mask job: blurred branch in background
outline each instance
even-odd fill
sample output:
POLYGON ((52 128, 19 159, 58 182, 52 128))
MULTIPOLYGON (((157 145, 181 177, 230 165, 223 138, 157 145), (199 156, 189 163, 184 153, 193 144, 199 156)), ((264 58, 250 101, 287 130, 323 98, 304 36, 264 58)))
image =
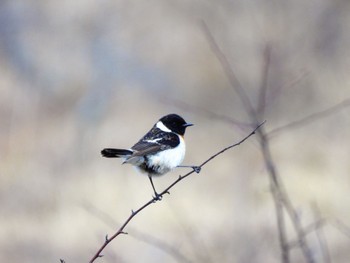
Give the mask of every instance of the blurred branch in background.
MULTIPOLYGON (((258 135, 262 152, 265 160, 265 164, 270 176, 271 182, 271 190, 275 205, 280 245, 282 254, 282 262, 290 262, 289 250, 297 246, 302 249, 307 262, 315 262, 310 249, 306 242, 306 235, 315 232, 318 237, 323 256, 324 262, 332 262, 326 240, 322 232, 317 230, 329 221, 320 218, 320 213, 315 213, 315 223, 308 227, 303 228, 298 215, 291 202, 286 190, 279 177, 276 170, 276 166, 272 159, 268 145, 270 139, 282 133, 311 124, 311 123, 336 114, 350 106, 350 98, 328 108, 314 113, 295 121, 289 123, 280 127, 275 128, 270 131, 265 132, 260 128, 258 135), (290 243, 286 235, 286 223, 283 210, 286 210, 293 223, 296 232, 298 237, 298 241, 290 243)), ((251 103, 245 103, 249 99, 232 69, 226 57, 217 45, 206 24, 203 22, 203 30, 206 35, 214 53, 219 60, 230 80, 230 82, 241 99, 243 105, 251 116, 252 122, 256 121, 260 118, 268 118, 265 116, 265 109, 268 104, 267 96, 269 65, 270 65, 271 47, 267 45, 263 54, 262 73, 261 84, 259 88, 259 98, 256 112, 251 103)), ((163 98, 163 101, 183 110, 189 111, 202 116, 229 124, 241 128, 252 125, 249 123, 237 120, 229 116, 213 112, 206 109, 195 107, 185 102, 171 98, 163 98)), ((330 223, 345 235, 350 236, 350 229, 345 226, 341 221, 334 220, 330 223)), ((286 86, 277 90, 279 91, 285 88, 295 86, 308 75, 308 72, 303 72, 300 76, 293 80, 286 86)), ((278 97, 275 94, 274 98, 278 97)))
MULTIPOLYGON (((314 261, 312 254, 304 238, 302 227, 296 212, 280 179, 270 151, 269 144, 266 134, 262 128, 258 133, 258 137, 266 168, 268 172, 270 180, 270 188, 272 193, 276 211, 278 233, 283 263, 289 263, 290 259, 289 250, 287 245, 288 239, 286 229, 286 222, 284 214, 284 210, 285 208, 292 222, 298 237, 303 254, 308 263, 313 263, 314 261)), ((255 110, 248 96, 236 76, 227 58, 220 48, 217 44, 207 25, 203 21, 202 25, 204 34, 205 34, 213 52, 221 64, 234 90, 239 97, 252 122, 257 123, 259 118, 263 117, 255 110)), ((262 71, 265 76, 263 78, 263 83, 260 87, 260 93, 258 107, 263 114, 265 110, 266 93, 267 87, 266 85, 268 69, 264 69, 264 67, 269 67, 270 53, 270 48, 266 48, 264 56, 263 70, 262 71)))
POLYGON ((346 225, 345 223, 338 219, 334 219, 336 220, 331 221, 331 224, 339 231, 344 235, 348 237, 350 240, 350 226, 346 225))
MULTIPOLYGON (((327 218, 323 217, 322 216, 319 211, 315 210, 314 213, 315 219, 313 223, 309 225, 304 228, 304 233, 305 237, 310 234, 314 233, 315 231, 318 236, 321 232, 321 241, 319 236, 318 238, 321 244, 320 244, 323 255, 324 261, 327 262, 332 262, 329 251, 328 244, 327 240, 323 236, 323 231, 320 232, 320 229, 322 229, 326 226, 330 226, 335 229, 344 236, 350 239, 350 227, 345 224, 345 223, 338 219, 327 218)), ((289 249, 293 249, 299 246, 299 241, 297 240, 293 240, 288 243, 289 249)))
MULTIPOLYGON (((128 235, 136 239, 146 243, 162 251, 170 256, 178 262, 191 263, 192 261, 190 260, 182 253, 175 247, 173 245, 169 244, 164 240, 162 240, 148 233, 138 230, 134 228, 129 228, 130 232, 128 235)), ((95 207, 88 203, 87 203, 82 206, 88 213, 96 217, 110 227, 113 228, 121 223, 118 222, 111 216, 107 213, 96 207, 95 207)))
POLYGON ((258 116, 263 116, 265 115, 266 101, 266 96, 268 85, 268 79, 271 60, 271 47, 270 45, 266 45, 266 46, 263 53, 263 61, 261 71, 261 82, 259 90, 260 90, 258 104, 256 112, 260 115, 258 116))
MULTIPOLYGON (((321 228, 317 228, 315 231, 317 237, 322 254, 323 259, 325 263, 330 263, 332 262, 331 257, 329 252, 329 248, 328 243, 325 237, 324 232, 322 226, 321 228)), ((317 222, 322 216, 319 208, 317 204, 315 202, 312 206, 312 208, 314 216, 314 221, 317 222)))
POLYGON ((167 97, 163 97, 159 99, 165 104, 173 105, 174 106, 182 110, 187 112, 191 112, 198 115, 202 115, 209 119, 218 120, 236 126, 240 128, 244 127, 247 128, 252 126, 250 123, 238 120, 226 115, 216 113, 207 109, 190 104, 183 101, 172 98, 167 97))
MULTIPOLYGON (((276 212, 278 233, 281 252, 281 259, 283 263, 290 263, 290 253, 288 244, 288 240, 286 228, 286 219, 284 215, 285 210, 291 221, 297 236, 299 246, 307 263, 311 263, 315 262, 313 254, 307 242, 304 228, 297 213, 281 180, 271 154, 268 134, 261 128, 257 134, 259 141, 265 164, 270 180, 270 185, 276 212)), ((243 106, 250 117, 252 123, 258 123, 261 118, 266 118, 265 113, 267 97, 268 81, 269 68, 271 57, 271 48, 268 44, 265 48, 263 55, 263 60, 261 72, 261 83, 259 89, 258 104, 255 110, 248 96, 233 70, 227 58, 220 48, 217 44, 208 27, 205 22, 202 22, 202 29, 210 45, 213 52, 221 64, 230 82, 232 87, 241 100, 243 106)), ((303 119, 272 131, 272 134, 282 130, 307 124, 315 120, 337 112, 344 107, 348 106, 350 101, 346 100, 341 103, 331 108, 309 116, 303 119)), ((331 261, 324 239, 320 245, 326 262, 331 261)), ((291 83, 297 83, 299 79, 291 83)))
POLYGON ((299 120, 294 121, 283 126, 276 128, 273 129, 267 133, 267 135, 269 139, 284 131, 298 128, 309 124, 313 122, 327 117, 333 115, 337 113, 345 108, 350 106, 350 98, 348 98, 337 104, 326 109, 307 116, 299 120))
MULTIPOLYGON (((229 145, 236 134, 241 138, 250 132, 255 117, 248 117, 245 104, 234 91, 236 85, 243 87, 259 119, 268 119, 264 132, 273 159, 272 163, 291 199, 304 233, 303 237, 308 243, 318 263, 326 262, 349 263, 350 230, 349 190, 350 96, 349 52, 350 40, 350 0, 329 1, 143 1, 22 1, 2 0, 0 4, 0 120, 0 203, 1 207, 0 262, 27 263, 56 261, 63 254, 67 262, 88 261, 103 240, 103 234, 116 231, 117 225, 111 231, 101 222, 81 211, 81 201, 89 195, 92 205, 108 212, 126 211, 124 216, 128 218, 132 199, 141 204, 149 199, 148 190, 141 187, 125 167, 113 164, 104 164, 97 154, 102 145, 123 143, 139 136, 138 131, 162 112, 173 112, 175 106, 191 113, 193 121, 199 124, 195 133, 189 134, 191 151, 185 156, 193 163, 201 163, 215 149, 229 145), (213 37, 208 41, 197 23, 200 18, 205 18, 213 37), (319 218, 308 205, 312 199, 316 201, 324 218, 319 218), (221 64, 210 48, 215 51, 214 41, 221 50, 221 64), (329 246, 329 260, 326 255, 322 243, 329 246), (163 95, 170 99, 162 103, 163 95)), ((128 226, 136 227, 139 220, 144 224, 138 229, 154 231, 153 226, 167 231, 148 232, 171 244, 180 244, 182 253, 194 262, 220 262, 281 263, 280 251, 285 251, 291 262, 305 262, 295 230, 284 207, 284 201, 274 186, 273 177, 268 175, 260 150, 262 142, 254 139, 242 149, 223 155, 205 168, 209 176, 191 177, 200 179, 195 188, 189 187, 190 179, 175 191, 185 197, 167 199, 180 213, 171 217, 158 205, 154 207, 159 215, 155 223, 153 214, 147 210, 128 226), (269 181, 280 202, 275 204, 269 188, 269 181), (278 233, 286 246, 281 250, 278 233), (186 227, 179 231, 176 219, 186 227), (280 225, 277 229, 276 216, 280 225)), ((121 262, 125 259, 130 262, 176 261, 165 253, 135 240, 122 239, 109 246, 102 261, 121 262)), ((177 174, 160 180, 170 184, 177 174)))
POLYGON ((171 184, 157 196, 153 198, 147 202, 142 206, 136 210, 132 210, 130 215, 118 230, 109 238, 106 234, 105 241, 92 258, 89 262, 91 263, 95 261, 97 258, 102 257, 101 253, 109 243, 115 239, 118 236, 122 234, 128 234, 124 230, 133 218, 143 210, 152 204, 163 199, 161 198, 166 194, 170 194, 169 190, 175 186, 178 183, 195 172, 199 173, 201 168, 209 162, 211 161, 228 150, 237 146, 238 146, 244 142, 250 137, 255 134, 258 129, 266 122, 264 121, 257 125, 255 129, 240 141, 231 145, 226 147, 210 157, 198 166, 193 168, 193 170, 189 172, 184 175, 180 175, 177 180, 176 180, 171 184))

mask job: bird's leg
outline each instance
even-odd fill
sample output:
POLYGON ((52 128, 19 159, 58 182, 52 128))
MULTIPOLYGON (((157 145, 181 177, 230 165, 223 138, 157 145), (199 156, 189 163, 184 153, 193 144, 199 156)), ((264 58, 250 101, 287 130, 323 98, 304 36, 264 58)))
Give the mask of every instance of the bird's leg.
POLYGON ((178 166, 176 167, 183 168, 192 168, 194 172, 199 173, 200 173, 201 169, 201 167, 199 166, 183 165, 178 166))
POLYGON ((153 177, 149 174, 148 176, 152 186, 155 196, 156 197, 154 197, 156 201, 157 199, 157 201, 162 199, 162 196, 160 194, 159 195, 155 189, 152 178, 153 177))

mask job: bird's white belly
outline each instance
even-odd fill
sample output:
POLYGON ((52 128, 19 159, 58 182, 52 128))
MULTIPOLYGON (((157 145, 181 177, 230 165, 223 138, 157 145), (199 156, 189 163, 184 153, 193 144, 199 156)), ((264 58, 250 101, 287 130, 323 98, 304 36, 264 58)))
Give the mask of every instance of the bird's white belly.
POLYGON ((154 175, 162 175, 168 172, 176 167, 181 164, 185 156, 186 146, 185 148, 185 143, 182 137, 180 135, 180 141, 179 145, 175 148, 162 151, 155 155, 149 157, 149 163, 151 166, 158 167, 157 172, 158 173, 154 175))

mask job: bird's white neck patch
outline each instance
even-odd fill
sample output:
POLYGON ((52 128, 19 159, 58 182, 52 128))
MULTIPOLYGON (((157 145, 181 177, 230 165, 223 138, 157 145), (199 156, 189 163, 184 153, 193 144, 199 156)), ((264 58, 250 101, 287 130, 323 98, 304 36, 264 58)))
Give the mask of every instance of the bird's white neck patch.
POLYGON ((165 132, 171 132, 171 130, 166 127, 161 121, 158 121, 156 125, 156 127, 165 132))

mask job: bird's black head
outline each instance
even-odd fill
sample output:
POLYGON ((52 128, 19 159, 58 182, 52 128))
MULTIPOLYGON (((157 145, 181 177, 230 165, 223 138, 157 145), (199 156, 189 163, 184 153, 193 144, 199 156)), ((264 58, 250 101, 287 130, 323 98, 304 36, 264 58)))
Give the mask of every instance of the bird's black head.
POLYGON ((180 135, 184 135, 186 128, 193 125, 194 124, 189 123, 185 123, 187 122, 180 116, 176 114, 170 114, 163 117, 159 120, 164 126, 172 132, 174 132, 180 135))

